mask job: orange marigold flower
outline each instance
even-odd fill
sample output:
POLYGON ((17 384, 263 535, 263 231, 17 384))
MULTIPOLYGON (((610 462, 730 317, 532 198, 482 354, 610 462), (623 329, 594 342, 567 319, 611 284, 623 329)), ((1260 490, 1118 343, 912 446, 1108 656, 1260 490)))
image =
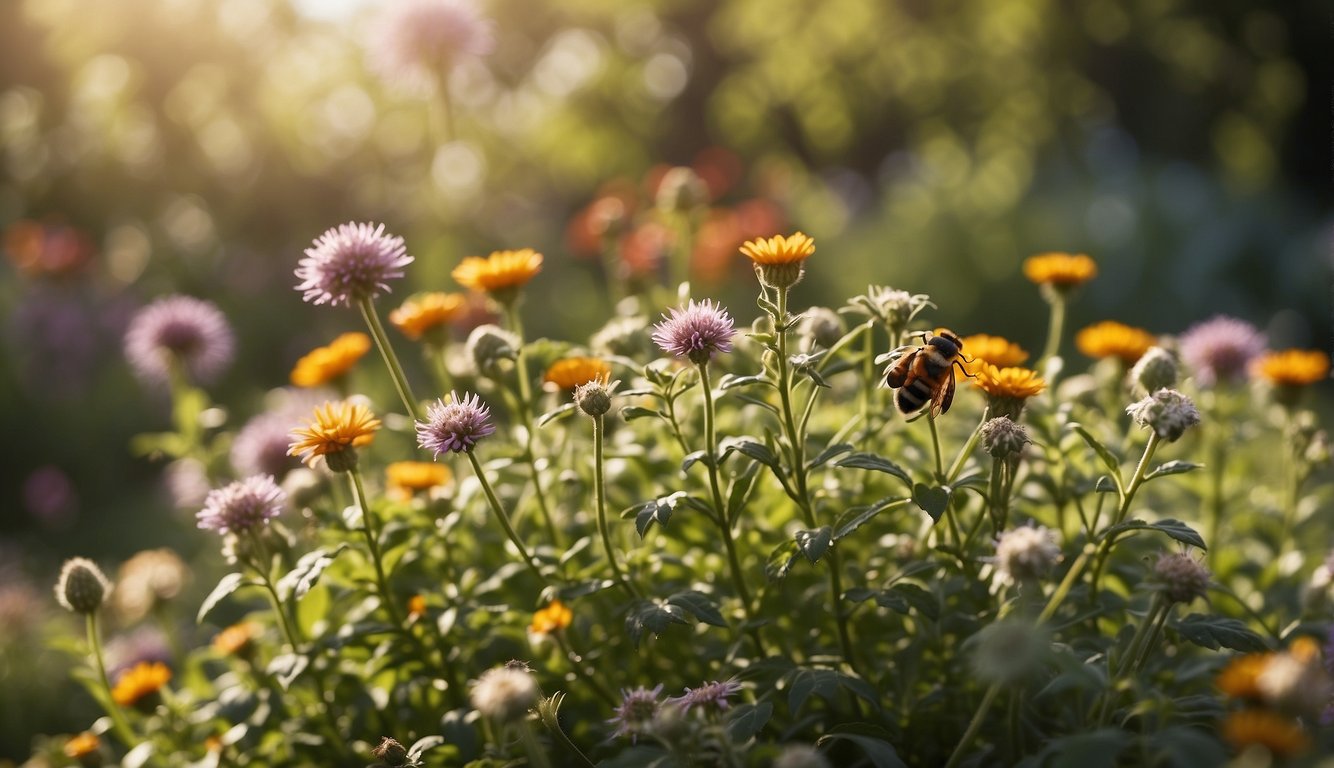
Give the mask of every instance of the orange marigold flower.
POLYGON ((1253 363, 1253 374, 1279 386, 1306 386, 1322 380, 1329 376, 1331 361, 1329 355, 1319 350, 1288 349, 1286 350, 1267 353, 1253 363))
POLYGON ((100 748, 101 742, 97 735, 88 730, 68 739, 63 746, 63 753, 69 758, 79 760, 94 755, 100 748))
POLYGON ((586 357, 571 357, 558 360, 552 363, 543 376, 544 382, 562 390, 572 390, 591 381, 609 379, 611 372, 611 366, 603 360, 586 357))
POLYGON ((1041 393, 1046 388, 1046 382, 1035 370, 1019 367, 998 367, 989 363, 982 363, 979 367, 974 381, 976 385, 992 397, 1025 399, 1041 393))
POLYGON ((571 624, 573 616, 572 610, 559 600, 554 600, 545 607, 535 612, 529 631, 536 634, 549 634, 567 628, 571 624))
POLYGON ((432 292, 410 297, 399 307, 391 311, 388 316, 389 321, 408 338, 415 341, 429 332, 443 328, 462 313, 466 300, 462 294, 456 293, 432 292))
MULTIPOLYGON (((1029 353, 1017 344, 1002 337, 985 334, 975 334, 962 338, 964 354, 973 361, 959 360, 968 374, 976 374, 984 363, 1003 368, 1019 365, 1029 358, 1029 353)), ((956 365, 955 370, 956 379, 965 376, 956 365)))
POLYGON ((309 466, 317 456, 337 454, 348 449, 370 444, 381 423, 363 403, 349 401, 325 402, 315 409, 312 420, 308 421, 306 427, 293 430, 292 435, 295 439, 288 451, 289 455, 299 455, 309 466))
POLYGON ((415 594, 408 600, 408 612, 411 617, 420 617, 426 614, 427 608, 426 600, 421 594, 415 594))
POLYGON ((1253 709, 1234 712, 1228 715, 1221 727, 1223 739, 1238 750, 1254 745, 1263 746, 1277 757, 1292 757, 1307 751, 1312 743, 1310 737, 1296 721, 1273 712, 1253 709))
POLYGON ((225 628, 215 636, 211 647, 220 654, 230 656, 244 656, 248 654, 260 630, 260 626, 253 622, 243 621, 225 628))
POLYGON ((745 242, 739 250, 754 263, 762 265, 787 264, 803 262, 815 252, 814 240, 800 231, 790 236, 775 235, 769 238, 759 238, 745 242))
POLYGON ((544 256, 530 248, 495 251, 485 258, 477 257, 467 257, 451 272, 452 276, 459 284, 469 288, 495 294, 507 295, 526 284, 540 271, 544 256))
POLYGON ((1032 282, 1039 285, 1050 285, 1059 289, 1070 289, 1083 284, 1094 278, 1097 273, 1096 263, 1088 255, 1051 252, 1031 256, 1024 261, 1023 270, 1025 277, 1032 282))
POLYGON ((451 479, 451 472, 447 466, 432 462, 402 461, 389 464, 385 469, 387 494, 399 501, 409 501, 415 492, 422 491, 447 484, 451 479))
POLYGON ((364 333, 350 332, 341 335, 327 346, 316 348, 298 360, 290 375, 290 379, 293 385, 306 388, 322 386, 349 372, 371 347, 371 338, 364 333))
POLYGON ((1156 342, 1156 337, 1146 330, 1130 326, 1114 321, 1104 321, 1080 330, 1075 337, 1076 347, 1085 355, 1096 358, 1118 357, 1128 365, 1135 364, 1156 342))
POLYGON ((170 669, 162 662, 140 662, 120 675, 111 693, 115 704, 124 707, 133 706, 163 688, 172 676, 170 669))
POLYGON ((1252 653, 1232 659, 1216 677, 1215 684, 1219 690, 1229 697, 1241 699, 1258 699, 1262 697, 1258 682, 1259 678, 1268 666, 1273 657, 1271 653, 1252 653))

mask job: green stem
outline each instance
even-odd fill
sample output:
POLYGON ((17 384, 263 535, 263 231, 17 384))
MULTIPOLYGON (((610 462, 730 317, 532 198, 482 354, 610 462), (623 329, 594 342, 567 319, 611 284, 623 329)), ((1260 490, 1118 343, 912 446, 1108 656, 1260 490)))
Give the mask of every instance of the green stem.
POLYGON ((990 409, 988 405, 983 411, 979 423, 953 462, 945 476, 945 483, 953 483, 962 471, 964 465, 975 449, 980 439, 982 430, 990 418, 990 409))
POLYGON ((985 717, 1001 689, 1000 683, 993 683, 987 690, 978 708, 975 712, 958 744, 946 764, 945 768, 955 768, 962 759, 971 743, 982 727, 985 717))
MULTIPOLYGON (((572 757, 576 765, 586 768, 596 768, 595 764, 576 746, 564 731, 555 717, 544 717, 543 722, 548 730, 572 757)), ((614 701, 612 706, 618 706, 614 701)))
POLYGON ((451 390, 451 384, 446 359, 446 344, 428 344, 425 345, 425 353, 436 378, 438 392, 445 393, 451 390))
POLYGON ((383 566, 375 517, 366 497, 360 473, 357 469, 353 468, 348 472, 356 502, 362 514, 362 530, 365 537, 375 572, 378 591, 395 628, 401 630, 406 626, 397 604, 391 593, 383 566))
POLYGON ((501 524, 510 540, 516 547, 525 563, 538 579, 544 588, 547 586, 547 580, 538 565, 517 535, 508 516, 495 493, 485 474, 480 462, 471 450, 467 454, 476 476, 496 517, 501 524))
POLYGON ((933 448, 935 463, 935 478, 937 482, 942 484, 946 482, 941 445, 935 420, 935 414, 928 410, 927 417, 933 448))
POLYGON ((638 590, 624 575, 618 563, 610 535, 606 514, 604 462, 604 425, 603 414, 593 415, 594 469, 594 487, 598 529, 604 548, 606 556, 617 584, 634 597, 642 597, 638 590))
MULTIPOLYGON (((1130 481, 1121 495, 1120 503, 1110 526, 1114 527, 1123 521, 1139 488, 1143 483, 1148 465, 1161 441, 1156 431, 1151 431, 1144 450, 1130 481)), ((1104 533, 1095 562, 1090 591, 1091 597, 1097 594, 1100 578, 1107 559, 1116 538, 1104 533)))
POLYGON ((88 645, 107 698, 107 708, 113 724, 113 729, 127 749, 134 747, 138 742, 121 709, 114 699, 110 682, 106 671, 96 612, 85 614, 88 645))
MULTIPOLYGON (((1049 360, 1058 355, 1062 339, 1066 310, 1066 304, 1065 297, 1058 291, 1052 290, 1048 296, 1050 308, 1048 334, 1042 355, 1040 359, 1040 366, 1044 367, 1049 360)), ((1048 389, 1052 389, 1050 382, 1048 389)))
POLYGON ((528 757, 528 765, 534 768, 550 768, 551 764, 544 747, 537 739, 530 722, 526 719, 520 721, 517 725, 520 732, 520 737, 528 757))
POLYGON ((564 542, 555 524, 536 461, 535 446, 535 430, 532 417, 532 395, 527 368, 524 335, 521 317, 518 311, 518 297, 503 304, 509 330, 519 338, 519 345, 516 351, 515 366, 519 403, 518 410, 525 434, 524 447, 524 457, 529 468, 542 524, 549 542, 555 547, 564 547, 564 542))
POLYGON ((368 296, 363 296, 358 301, 358 306, 387 367, 400 397, 405 407, 407 416, 418 420, 422 418, 408 381, 375 310, 372 299, 368 296))

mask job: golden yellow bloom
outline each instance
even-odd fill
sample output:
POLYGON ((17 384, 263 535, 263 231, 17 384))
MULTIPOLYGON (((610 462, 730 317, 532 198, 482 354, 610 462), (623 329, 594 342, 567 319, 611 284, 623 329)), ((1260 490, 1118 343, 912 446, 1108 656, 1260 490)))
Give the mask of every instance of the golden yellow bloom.
POLYGON ((397 501, 407 501, 411 499, 414 492, 427 490, 447 484, 451 478, 451 472, 447 466, 433 462, 403 461, 389 464, 386 468, 386 493, 397 501))
POLYGON ((452 276, 459 284, 472 289, 485 291, 492 294, 508 290, 516 290, 526 284, 540 271, 544 256, 530 248, 517 250, 505 250, 493 252, 487 258, 467 257, 451 272, 452 276))
POLYGON ((536 634, 549 634, 566 628, 571 624, 573 616, 571 609, 558 600, 553 600, 548 606, 535 612, 529 631, 536 634))
POLYGON ((213 649, 220 654, 225 655, 245 656, 249 653, 253 642, 260 630, 259 626, 253 622, 243 621, 225 628, 215 636, 212 645, 213 649))
POLYGON ((776 235, 767 239, 761 238, 749 241, 740 246, 740 251, 754 263, 760 265, 789 264, 803 262, 816 251, 813 239, 801 232, 797 232, 790 236, 776 235))
POLYGON ((85 731, 69 739, 63 746, 63 751, 66 757, 77 760, 94 755, 100 748, 100 740, 97 735, 89 731, 85 731))
POLYGON ((1053 252, 1035 255, 1026 259, 1023 264, 1023 271, 1026 278, 1035 284, 1067 289, 1079 286, 1094 278, 1097 273, 1096 263, 1088 255, 1053 252))
POLYGON ((420 617, 426 614, 427 608, 426 600, 421 594, 415 594, 408 600, 408 612, 411 617, 420 617))
MULTIPOLYGON (((962 338, 964 355, 972 360, 972 362, 960 361, 968 374, 976 374, 984 363, 1003 368, 1019 365, 1029 358, 1029 353, 1017 344, 1002 337, 985 334, 975 334, 962 338)), ((956 379, 963 378, 964 374, 957 365, 954 369, 956 379)))
POLYGON ((1128 365, 1134 364, 1150 348, 1156 344, 1156 337, 1144 329, 1133 327, 1114 321, 1104 321, 1080 330, 1075 337, 1076 347, 1085 355, 1096 358, 1118 357, 1128 365))
POLYGON ((1220 691, 1229 697, 1241 699, 1259 699, 1262 695, 1258 683, 1259 678, 1271 661, 1273 654, 1265 653, 1252 653, 1232 659, 1216 677, 1215 684, 1220 691))
POLYGON ((149 696, 159 691, 173 677, 170 669, 162 662, 140 662, 120 675, 112 691, 112 698, 117 705, 124 707, 132 706, 149 696))
POLYGON ((408 338, 415 341, 421 338, 426 333, 446 326, 462 313, 466 300, 462 294, 454 293, 434 292, 422 294, 409 298, 399 307, 389 313, 388 318, 391 323, 408 338))
POLYGON ((1307 751, 1311 744, 1310 737, 1296 721, 1273 712, 1261 710, 1242 710, 1228 715, 1221 727, 1223 739, 1238 750, 1254 745, 1261 745, 1278 757, 1292 757, 1307 751))
POLYGON ((553 362, 544 374, 543 381, 563 390, 571 390, 591 381, 609 379, 611 372, 610 365, 600 359, 584 357, 570 357, 553 362))
POLYGON ((357 332, 349 332, 341 335, 327 346, 316 348, 298 360, 290 375, 291 383, 296 386, 310 388, 324 385, 347 373, 364 356, 371 346, 371 338, 365 334, 357 332))
POLYGON ((341 401, 325 403, 315 409, 312 420, 308 421, 306 427, 293 430, 292 435, 296 439, 290 446, 288 454, 301 456, 302 461, 310 465, 316 456, 336 454, 350 448, 365 446, 373 441, 375 431, 381 427, 381 421, 375 418, 367 406, 358 402, 341 401))
POLYGON ((1253 371, 1255 375, 1277 385, 1284 386, 1306 386, 1328 378, 1331 363, 1329 355, 1319 350, 1288 349, 1281 351, 1268 353, 1255 361, 1253 371))
POLYGON ((974 383, 991 397, 1021 399, 1026 399, 1041 393, 1046 388, 1046 382, 1036 371, 1020 367, 998 367, 989 363, 983 363, 979 366, 974 383))
POLYGON ((215 734, 216 735, 211 735, 206 738, 204 744, 206 751, 211 753, 222 752, 224 745, 222 738, 215 734))

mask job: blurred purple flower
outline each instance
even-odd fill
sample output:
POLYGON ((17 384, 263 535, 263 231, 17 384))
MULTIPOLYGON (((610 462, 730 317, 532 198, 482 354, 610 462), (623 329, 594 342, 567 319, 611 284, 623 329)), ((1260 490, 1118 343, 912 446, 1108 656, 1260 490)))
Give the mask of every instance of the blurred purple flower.
POLYGON ((255 475, 210 492, 202 509, 197 514, 198 527, 224 533, 242 533, 262 526, 280 514, 286 501, 286 495, 270 475, 255 475))
POLYGON ((372 66, 387 81, 418 91, 425 91, 436 78, 443 79, 461 58, 486 56, 494 49, 493 23, 481 15, 474 4, 468 0, 401 0, 389 5, 374 30, 370 48, 372 66))
POLYGON ((1242 320, 1220 315, 1193 326, 1181 335, 1179 341, 1182 358, 1194 372, 1200 386, 1209 387, 1218 383, 1244 379, 1248 374, 1250 363, 1266 350, 1266 338, 1256 327, 1242 320))
POLYGON ((77 514, 78 504, 77 492, 67 474, 57 467, 49 465, 36 468, 26 479, 23 484, 22 493, 25 506, 30 515, 49 527, 64 527, 71 523, 77 514))
POLYGON ((142 662, 159 662, 170 665, 173 660, 169 642, 163 630, 154 624, 144 624, 129 632, 110 638, 105 645, 105 652, 108 676, 114 680, 122 672, 142 662))
POLYGON ((279 401, 267 410, 251 418, 238 432, 232 444, 229 458, 238 476, 269 474, 280 482, 289 471, 299 466, 299 461, 288 454, 293 429, 301 426, 315 407, 331 399, 328 393, 319 390, 299 389, 283 389, 275 392, 279 401))
POLYGON ((613 737, 629 737, 632 744, 637 741, 638 736, 646 732, 650 726, 660 707, 659 697, 664 686, 660 684, 651 689, 647 689, 641 686, 633 690, 622 690, 622 703, 617 707, 615 716, 606 722, 616 726, 613 737))
POLYGON ((686 308, 673 308, 655 328, 651 338, 665 352, 680 357, 686 357, 697 365, 707 363, 715 353, 726 353, 732 350, 731 338, 734 334, 734 323, 727 311, 707 300, 698 303, 691 299, 686 308))
POLYGON ((426 421, 416 423, 419 447, 432 451, 435 456, 445 452, 470 452, 480 438, 493 434, 496 428, 489 422, 490 411, 475 392, 461 400, 451 391, 449 403, 441 399, 428 408, 426 421))
POLYGON ((177 295, 160 299, 141 309, 131 321, 124 338, 124 348, 127 359, 141 379, 154 384, 168 384, 173 361, 180 364, 193 383, 206 383, 219 375, 232 361, 235 343, 232 331, 223 314, 214 303, 187 296, 177 295))
POLYGON ((699 707, 722 711, 729 708, 728 698, 742 690, 742 685, 734 680, 729 680, 722 682, 714 681, 706 683, 696 689, 686 688, 683 696, 668 698, 667 703, 680 706, 687 713, 693 707, 699 707))
POLYGON ((328 230, 315 240, 313 246, 305 250, 306 257, 300 260, 294 275, 304 281, 295 288, 302 291, 304 300, 318 305, 328 303, 334 306, 350 306, 364 298, 374 298, 382 292, 390 292, 387 280, 403 278, 402 268, 414 260, 407 255, 403 238, 384 234, 384 225, 347 223, 328 230))
POLYGON ((26 385, 34 395, 45 398, 54 396, 71 397, 84 394, 93 381, 107 323, 83 296, 37 286, 25 290, 8 326, 9 342, 15 348, 10 357, 17 362, 26 385))

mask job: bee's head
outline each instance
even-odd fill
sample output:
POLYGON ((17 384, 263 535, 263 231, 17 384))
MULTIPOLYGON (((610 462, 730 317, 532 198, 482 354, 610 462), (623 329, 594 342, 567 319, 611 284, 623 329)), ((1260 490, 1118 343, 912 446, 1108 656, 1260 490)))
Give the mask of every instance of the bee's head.
POLYGON ((963 347, 963 343, 961 339, 951 331, 943 330, 940 333, 931 335, 927 340, 928 343, 942 354, 948 357, 952 357, 960 353, 963 347))

